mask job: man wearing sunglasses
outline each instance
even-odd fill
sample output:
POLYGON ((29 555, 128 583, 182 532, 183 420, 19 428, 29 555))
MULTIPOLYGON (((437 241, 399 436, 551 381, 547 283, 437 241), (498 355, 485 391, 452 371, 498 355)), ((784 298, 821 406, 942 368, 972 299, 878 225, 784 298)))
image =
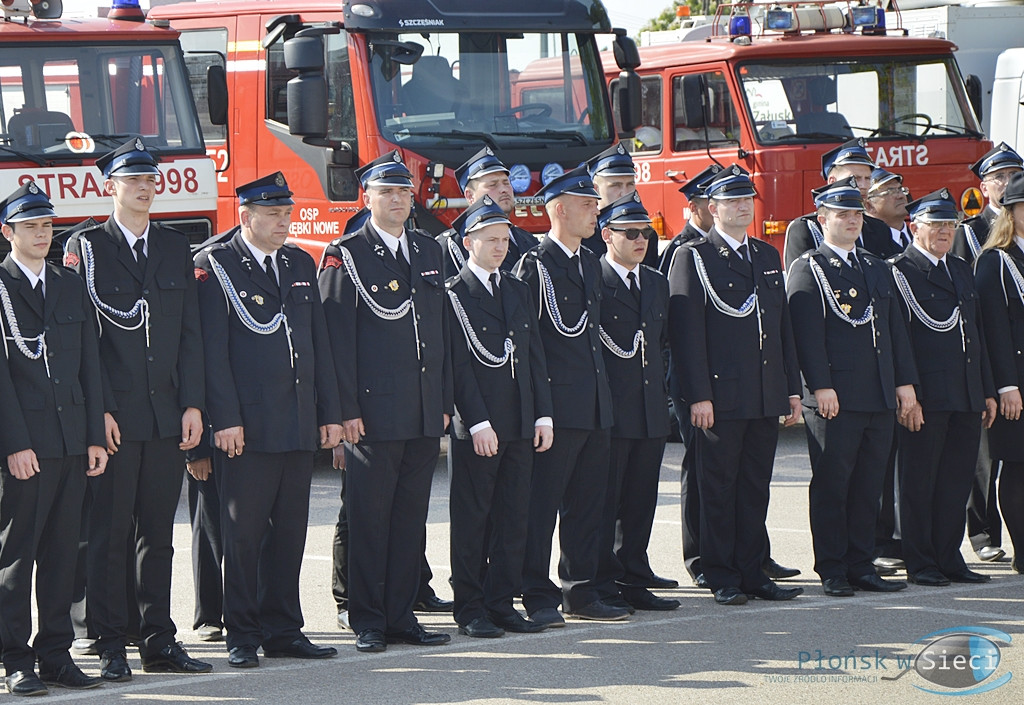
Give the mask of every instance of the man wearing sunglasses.
POLYGON ((883 222, 890 228, 889 239, 878 238, 876 255, 887 257, 903 252, 913 239, 907 224, 907 206, 909 191, 903 185, 903 177, 881 168, 877 168, 872 171, 870 187, 864 200, 865 215, 883 222))
POLYGON ((600 560, 598 572, 598 590, 604 602, 631 609, 662 611, 677 609, 679 601, 657 597, 647 589, 658 585, 647 555, 657 501, 661 461, 670 428, 662 351, 667 339, 668 281, 653 268, 642 265, 650 241, 656 237, 638 194, 634 192, 607 205, 599 214, 598 225, 608 250, 601 259, 601 310, 600 333, 615 412, 615 422, 612 428, 608 483, 600 532, 600 560))

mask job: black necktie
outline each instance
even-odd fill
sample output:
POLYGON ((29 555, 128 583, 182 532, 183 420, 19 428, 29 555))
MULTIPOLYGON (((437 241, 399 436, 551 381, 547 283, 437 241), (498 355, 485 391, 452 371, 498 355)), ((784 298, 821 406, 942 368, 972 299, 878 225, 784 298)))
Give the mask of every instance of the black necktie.
POLYGON ((133 246, 136 256, 137 263, 141 272, 145 273, 147 261, 147 258, 144 251, 145 247, 145 240, 141 238, 138 238, 133 246))
POLYGON ((900 232, 900 237, 901 243, 904 248, 908 247, 911 241, 911 239, 908 234, 905 227, 900 232))
POLYGON ((580 258, 578 253, 570 257, 570 266, 569 264, 570 279, 579 284, 582 288, 584 287, 580 264, 580 258))
POLYGON ((400 244, 400 242, 395 253, 396 259, 407 279, 411 279, 411 267, 400 244))
POLYGON ((44 304, 44 300, 43 285, 42 280, 37 280, 37 281, 33 288, 33 294, 36 299, 38 303, 39 309, 42 312, 44 304))
POLYGON ((496 302, 500 305, 502 301, 499 285, 499 274, 496 272, 492 272, 489 277, 492 295, 496 302))
POLYGON ((639 304, 640 300, 640 292, 635 273, 631 271, 627 273, 627 278, 630 291, 637 303, 639 304))
POLYGON ((946 281, 952 283, 952 279, 949 272, 944 260, 939 260, 935 268, 939 271, 940 276, 946 281))
POLYGON ((741 258, 745 262, 749 262, 747 245, 744 243, 737 248, 737 253, 741 258))
POLYGON ((280 288, 273 264, 273 255, 266 255, 264 262, 265 269, 268 277, 269 277, 275 288, 280 288))
POLYGON ((855 253, 851 251, 848 256, 848 260, 850 267, 857 271, 860 271, 859 261, 855 253))

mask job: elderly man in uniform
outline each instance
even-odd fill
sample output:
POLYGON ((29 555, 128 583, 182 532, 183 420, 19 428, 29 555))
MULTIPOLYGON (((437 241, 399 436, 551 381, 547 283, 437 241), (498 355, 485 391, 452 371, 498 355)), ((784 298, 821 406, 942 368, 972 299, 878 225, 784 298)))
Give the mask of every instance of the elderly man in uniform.
POLYGON ((793 325, 805 386, 805 418, 812 474, 809 492, 815 567, 827 596, 852 596, 855 589, 884 592, 905 589, 906 583, 881 579, 872 565, 875 529, 886 462, 894 433, 893 412, 898 403, 900 422, 910 425, 921 417, 914 390, 917 376, 907 330, 901 317, 895 287, 884 262, 856 245, 860 237, 864 201, 854 178, 833 183, 813 191, 824 242, 814 251, 803 254, 790 269, 788 286, 793 325))
POLYGON ((670 426, 662 349, 667 345, 668 283, 659 272, 642 264, 650 240, 656 237, 639 196, 635 191, 602 208, 597 221, 608 249, 601 259, 601 310, 600 329, 604 358, 615 411, 615 422, 611 431, 609 477, 600 532, 601 541, 597 588, 604 602, 629 609, 664 611, 678 608, 679 601, 658 597, 647 589, 656 578, 647 554, 657 503, 661 463, 670 426))
MULTIPOLYGON (((489 147, 484 147, 455 170, 455 177, 469 205, 473 205, 486 195, 509 217, 515 206, 515 198, 509 170, 489 147)), ((465 235, 465 217, 468 209, 456 219, 451 228, 441 233, 436 239, 442 246, 444 253, 445 276, 450 277, 459 273, 468 258, 468 252, 463 243, 465 235)), ((510 238, 507 253, 500 267, 501 271, 511 271, 520 258, 537 244, 536 236, 510 223, 510 238)))
MULTIPOLYGON (((963 221, 957 228, 951 253, 960 256, 969 263, 974 262, 988 238, 989 230, 1000 210, 1005 189, 1011 178, 1024 170, 1024 159, 1005 142, 1001 142, 970 167, 972 172, 980 179, 980 190, 987 200, 987 205, 980 213, 963 221)), ((1001 545, 1002 525, 997 498, 996 486, 1001 462, 992 460, 989 451, 989 435, 986 429, 982 435, 972 488, 967 507, 967 533, 976 554, 983 561, 1005 560, 1005 552, 1001 545)))
POLYGON ((676 253, 671 271, 669 332, 674 373, 681 381, 681 396, 689 404, 691 424, 696 428, 697 471, 700 488, 700 551, 703 574, 719 605, 746 604, 749 595, 772 601, 793 599, 804 589, 775 586, 763 569, 767 546, 763 540, 778 430, 778 416, 786 416, 787 426, 799 420, 799 374, 783 284, 784 273, 777 252, 766 243, 746 236, 753 219, 753 199, 756 193, 746 171, 734 164, 720 172, 705 188, 715 225, 707 236, 690 241, 676 253))
MULTIPOLYGON (((867 144, 863 137, 849 141, 821 155, 822 175, 827 185, 843 180, 854 179, 863 199, 867 196, 872 183, 872 173, 876 166, 867 152, 867 144)), ((787 229, 784 248, 784 261, 788 271, 794 261, 805 252, 817 249, 823 241, 823 234, 815 211, 791 222, 787 229)), ((894 245, 889 226, 876 218, 869 216, 862 216, 863 223, 858 241, 858 245, 882 258, 898 252, 902 249, 894 245)))
MULTIPOLYGON (((636 174, 633 160, 621 141, 588 160, 586 165, 598 196, 598 208, 603 209, 615 201, 636 191, 636 174)), ((584 239, 583 244, 597 256, 603 255, 607 248, 599 229, 584 239)), ((643 264, 657 269, 659 260, 658 237, 649 241, 643 264)))
POLYGON ((447 282, 455 400, 455 409, 449 453, 452 458, 451 495, 451 553, 455 605, 454 614, 460 633, 475 637, 498 637, 506 631, 531 633, 543 630, 546 626, 525 620, 512 605, 521 581, 534 453, 548 451, 553 440, 551 398, 543 346, 535 316, 536 302, 528 286, 499 267, 507 258, 511 225, 502 207, 485 195, 466 210, 464 243, 470 256, 459 273, 447 282))
POLYGON ((430 488, 442 436, 454 409, 440 246, 428 234, 404 228, 412 207, 412 176, 395 150, 357 170, 371 216, 361 229, 331 243, 325 250, 319 282, 336 362, 342 409, 344 450, 346 473, 346 506, 349 528, 349 620, 360 652, 381 652, 392 642, 427 646, 449 643, 450 635, 425 631, 413 614, 420 578, 430 488))
POLYGON ((314 450, 318 447, 332 448, 341 441, 341 415, 329 338, 315 278, 315 262, 297 246, 285 245, 294 201, 283 175, 279 172, 238 187, 240 231, 227 242, 203 249, 195 258, 202 328, 206 342, 207 409, 217 452, 226 456, 220 464, 221 528, 224 553, 224 615, 230 666, 240 668, 258 667, 257 649, 262 645, 266 657, 324 658, 336 655, 336 648, 315 646, 301 631, 303 621, 299 599, 299 575, 305 539, 314 450))
POLYGON ((612 401, 599 338, 601 302, 599 260, 580 243, 597 228, 597 193, 585 169, 577 168, 548 183, 540 192, 552 227, 539 246, 525 255, 514 272, 535 291, 541 336, 547 359, 553 405, 554 441, 550 450, 534 459, 527 540, 522 590, 523 604, 533 621, 553 627, 565 626, 557 607, 578 618, 603 621, 627 619, 629 610, 604 604, 595 586, 601 545, 598 536, 608 474, 609 430, 612 425, 612 401), (555 519, 560 516, 559 531, 561 590, 550 581, 549 570, 555 519))
POLYGON ((104 385, 106 444, 110 457, 106 474, 89 480, 92 502, 89 520, 87 586, 88 607, 96 630, 102 678, 122 682, 132 678, 125 651, 130 629, 140 622, 139 645, 143 671, 192 673, 212 671, 212 665, 190 658, 176 639, 176 627, 170 615, 173 522, 185 467, 184 452, 198 446, 203 429, 201 410, 205 405, 203 351, 192 257, 187 237, 149 220, 159 175, 157 161, 139 138, 96 160, 105 178, 104 189, 113 199, 113 215, 103 224, 77 231, 66 243, 65 263, 84 277, 100 328, 100 348, 104 385), (126 596, 128 545, 134 546, 136 595, 126 596), (137 605, 138 613, 127 614, 126 604, 137 605))
POLYGON ((909 204, 914 242, 904 253, 892 259, 893 274, 902 300, 920 380, 918 391, 924 422, 918 429, 900 428, 900 510, 903 552, 910 581, 920 585, 941 586, 952 582, 973 583, 989 581, 989 577, 968 569, 960 551, 966 523, 965 506, 974 473, 983 423, 990 427, 997 413, 996 394, 984 339, 979 332, 980 310, 971 267, 960 258, 949 254, 957 221, 956 207, 947 189, 941 189, 909 204))
POLYGON ((103 398, 97 337, 85 288, 79 276, 45 261, 51 242, 54 211, 46 195, 31 180, 0 203, 0 223, 12 250, 0 266, 0 294, 6 303, 0 317, 5 352, 0 358, 0 458, 4 458, 0 474, 0 656, 6 671, 4 681, 8 693, 24 696, 47 694, 47 685, 81 690, 99 686, 103 680, 84 675, 68 653, 74 636, 70 613, 80 520, 87 477, 101 476, 107 463, 103 421, 103 398), (35 570, 38 630, 30 647, 33 566, 35 570))

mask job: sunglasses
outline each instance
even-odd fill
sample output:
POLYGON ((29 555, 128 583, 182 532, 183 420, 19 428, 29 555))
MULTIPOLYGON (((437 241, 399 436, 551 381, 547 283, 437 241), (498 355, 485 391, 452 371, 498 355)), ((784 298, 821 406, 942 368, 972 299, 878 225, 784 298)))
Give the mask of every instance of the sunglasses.
POLYGON ((652 239, 656 234, 652 227, 642 228, 643 229, 633 228, 622 229, 618 228, 608 228, 616 232, 624 234, 627 239, 631 241, 634 241, 641 237, 641 236, 648 240, 652 239))

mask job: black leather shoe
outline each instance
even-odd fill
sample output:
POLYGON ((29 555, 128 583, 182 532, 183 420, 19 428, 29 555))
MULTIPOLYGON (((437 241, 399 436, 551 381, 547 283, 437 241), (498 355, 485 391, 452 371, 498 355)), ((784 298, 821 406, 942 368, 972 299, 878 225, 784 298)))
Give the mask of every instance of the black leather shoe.
POLYGON ((319 659, 330 658, 337 655, 337 649, 329 646, 318 646, 311 643, 309 639, 304 636, 300 636, 287 645, 268 649, 264 644, 264 656, 268 658, 279 658, 284 657, 304 659, 319 659))
POLYGON ((453 601, 445 600, 434 595, 418 601, 414 604, 414 611, 436 613, 452 612, 454 605, 453 601))
POLYGON ((244 669, 255 668, 259 666, 259 661, 256 647, 251 645, 242 645, 234 647, 230 650, 228 660, 228 665, 235 668, 244 669))
POLYGON ((24 671, 18 671, 4 677, 4 682, 8 693, 20 696, 29 696, 44 695, 48 694, 48 690, 46 686, 31 669, 24 671))
POLYGON ((418 646, 437 646, 447 644, 451 641, 450 635, 446 633, 436 632, 428 632, 421 625, 417 624, 409 629, 401 632, 394 632, 386 634, 387 643, 401 643, 418 646))
POLYGON ((594 621, 620 621, 629 618, 629 612, 627 609, 611 606, 599 600, 583 606, 569 613, 573 617, 580 619, 594 621))
POLYGON ((695 576, 694 581, 694 585, 699 588, 704 589, 709 589, 709 585, 703 573, 700 573, 695 576))
POLYGON ((100 676, 105 680, 115 682, 123 682, 131 680, 132 674, 126 659, 126 655, 124 651, 104 651, 100 657, 100 676))
POLYGON ((1005 551, 1001 547, 983 546, 976 551, 976 554, 981 561, 992 562, 999 561, 1005 555, 1005 551))
POLYGON ((854 590, 852 586, 845 577, 823 578, 822 583, 824 594, 828 596, 841 597, 848 597, 854 595, 854 590))
POLYGON ((366 653, 386 652, 387 642, 383 632, 377 629, 366 629, 359 633, 357 637, 355 646, 358 651, 366 653))
POLYGON ((659 589, 671 589, 680 587, 678 581, 671 579, 658 576, 652 573, 651 575, 644 578, 627 584, 630 587, 650 588, 659 589))
POLYGON ((936 569, 929 568, 912 574, 908 573, 908 578, 909 582, 919 585, 926 586, 947 586, 951 583, 949 579, 936 569))
POLYGON ((873 565, 877 568, 891 568, 899 570, 901 569, 905 569, 905 563, 903 559, 884 556, 879 556, 873 560, 873 565))
POLYGON ((779 564, 774 560, 769 558, 764 571, 767 576, 772 580, 784 579, 798 576, 802 572, 798 569, 785 567, 779 564))
POLYGON ((888 581, 884 580, 875 573, 855 577, 851 577, 847 580, 854 588, 871 592, 895 592, 907 588, 907 583, 900 581, 888 581))
POLYGON ((506 615, 490 614, 489 617, 492 623, 510 633, 536 633, 545 630, 548 625, 539 623, 525 619, 517 612, 513 615, 506 615))
POLYGON ((737 587, 724 587, 714 591, 714 598, 716 603, 724 605, 741 605, 747 603, 748 599, 746 594, 737 587))
POLYGON ((84 674, 78 666, 73 663, 69 663, 52 670, 40 664, 39 679, 48 686, 55 686, 76 690, 93 689, 103 684, 102 678, 91 677, 84 674))
POLYGON ((464 635, 477 638, 497 638, 502 636, 506 633, 504 629, 495 625, 491 620, 486 617, 479 617, 474 619, 467 624, 458 626, 458 632, 464 635))
POLYGON ((952 583, 985 583, 991 580, 990 576, 978 573, 969 569, 964 568, 961 572, 945 574, 952 583))
MULTIPOLYGON (((636 608, 632 605, 622 596, 612 596, 614 597, 602 598, 601 602, 614 608, 625 609, 630 615, 635 614, 636 608)), ((622 590, 628 590, 629 588, 623 587, 622 590)), ((631 588, 633 589, 643 589, 641 588, 631 588)))
POLYGON ((530 614, 530 618, 534 623, 539 624, 547 628, 560 628, 565 626, 565 620, 556 608, 542 608, 530 614))
POLYGON ((755 597, 759 599, 770 601, 783 601, 790 600, 802 594, 804 591, 802 587, 797 587, 787 588, 781 587, 772 582, 769 582, 754 590, 746 591, 746 595, 755 597))
POLYGON ((650 611, 670 611, 678 608, 681 604, 678 600, 658 597, 645 588, 628 587, 622 587, 623 600, 637 610, 650 611))
POLYGON ((142 658, 142 667, 145 672, 182 673, 207 673, 213 670, 213 665, 191 658, 177 641, 166 646, 154 655, 142 658))

